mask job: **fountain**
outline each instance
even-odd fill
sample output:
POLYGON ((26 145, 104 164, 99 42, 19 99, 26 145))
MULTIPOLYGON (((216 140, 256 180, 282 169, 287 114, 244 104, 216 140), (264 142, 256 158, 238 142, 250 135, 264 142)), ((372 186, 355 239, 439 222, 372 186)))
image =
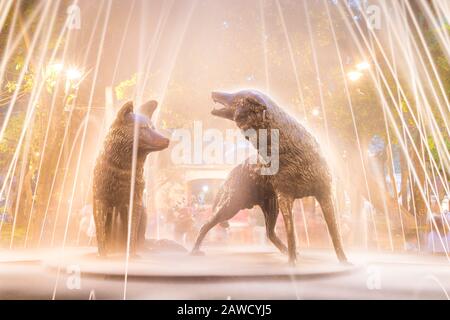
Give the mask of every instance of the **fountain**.
MULTIPOLYGON (((274 298, 331 297, 321 287, 325 282, 348 288, 349 297, 376 297, 366 289, 378 286, 371 279, 380 273, 385 275, 381 292, 387 297, 446 297, 450 282, 444 271, 450 261, 450 118, 449 74, 450 52, 450 8, 447 0, 418 1, 350 0, 293 1, 279 0, 217 1, 111 1, 22 1, 0 0, 0 275, 0 297, 81 298, 100 297, 111 298, 227 298, 227 291, 234 297, 265 297, 259 287, 274 282, 274 298), (354 266, 339 266, 333 256, 331 243, 319 205, 312 197, 294 201, 292 210, 300 259, 295 267, 286 264, 286 258, 266 238, 261 212, 254 208, 242 210, 226 225, 214 227, 205 239, 206 256, 196 257, 162 239, 172 239, 190 249, 202 224, 211 216, 212 201, 227 173, 241 162, 237 152, 245 153, 252 149, 231 124, 210 116, 210 92, 216 89, 234 92, 244 88, 255 88, 268 94, 318 139, 333 176, 334 207, 344 249, 354 266), (155 128, 171 140, 170 148, 150 155, 143 164, 142 206, 147 208, 146 236, 148 247, 132 258, 130 223, 126 229, 127 251, 103 259, 96 256, 97 246, 92 188, 95 163, 119 107, 131 99, 137 106, 153 98, 161 105, 152 117, 155 128), (42 285, 25 294, 26 281, 16 280, 27 274, 30 280, 38 278, 42 285), (146 281, 157 282, 168 290, 167 296, 147 288, 146 281), (87 288, 74 290, 69 280, 78 275, 87 288), (242 285, 242 292, 227 285, 232 279, 242 285), (96 278, 110 276, 109 283, 98 284, 96 278), (199 122, 204 130, 199 140, 195 132, 199 122), (212 287, 211 280, 224 283, 217 289, 212 287), (233 155, 233 162, 222 159, 233 155)), ((138 145, 135 131, 131 164, 136 166, 138 145)), ((279 219, 275 231, 284 243, 286 235, 279 219)))

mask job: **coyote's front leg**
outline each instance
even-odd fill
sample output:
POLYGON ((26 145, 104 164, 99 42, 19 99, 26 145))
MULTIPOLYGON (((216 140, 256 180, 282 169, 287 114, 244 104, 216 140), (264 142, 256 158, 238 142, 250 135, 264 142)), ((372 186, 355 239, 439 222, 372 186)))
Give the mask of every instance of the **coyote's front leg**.
POLYGON ((108 246, 106 242, 106 221, 107 207, 101 202, 103 201, 94 200, 93 207, 93 211, 94 219, 96 230, 96 235, 98 250, 98 254, 103 257, 107 255, 107 248, 108 246))

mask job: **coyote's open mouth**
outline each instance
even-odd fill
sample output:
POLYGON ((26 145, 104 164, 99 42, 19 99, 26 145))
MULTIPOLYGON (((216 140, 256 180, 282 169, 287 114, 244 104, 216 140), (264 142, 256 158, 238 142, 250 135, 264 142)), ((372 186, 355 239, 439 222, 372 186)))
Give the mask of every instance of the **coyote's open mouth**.
POLYGON ((218 108, 214 107, 214 108, 211 112, 212 115, 220 117, 231 120, 233 120, 234 116, 234 109, 232 105, 233 100, 233 96, 232 94, 217 92, 212 92, 212 99, 215 103, 219 103, 223 106, 222 108, 218 108))

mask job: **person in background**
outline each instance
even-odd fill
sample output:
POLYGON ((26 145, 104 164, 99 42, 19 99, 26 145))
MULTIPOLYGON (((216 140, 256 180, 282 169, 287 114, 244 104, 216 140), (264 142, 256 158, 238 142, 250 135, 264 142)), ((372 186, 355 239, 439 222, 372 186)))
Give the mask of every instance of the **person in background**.
POLYGON ((174 230, 175 240, 183 244, 186 244, 189 235, 194 225, 194 221, 191 214, 189 209, 185 207, 178 210, 178 214, 176 215, 175 222, 175 226, 174 230))

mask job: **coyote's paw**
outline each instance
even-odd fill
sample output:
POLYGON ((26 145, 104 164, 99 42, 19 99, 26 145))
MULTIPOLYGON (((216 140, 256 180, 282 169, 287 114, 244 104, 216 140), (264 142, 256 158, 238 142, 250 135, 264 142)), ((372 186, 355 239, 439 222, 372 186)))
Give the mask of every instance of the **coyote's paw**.
POLYGON ((203 251, 199 250, 192 250, 190 253, 191 256, 203 256, 206 254, 203 251))

